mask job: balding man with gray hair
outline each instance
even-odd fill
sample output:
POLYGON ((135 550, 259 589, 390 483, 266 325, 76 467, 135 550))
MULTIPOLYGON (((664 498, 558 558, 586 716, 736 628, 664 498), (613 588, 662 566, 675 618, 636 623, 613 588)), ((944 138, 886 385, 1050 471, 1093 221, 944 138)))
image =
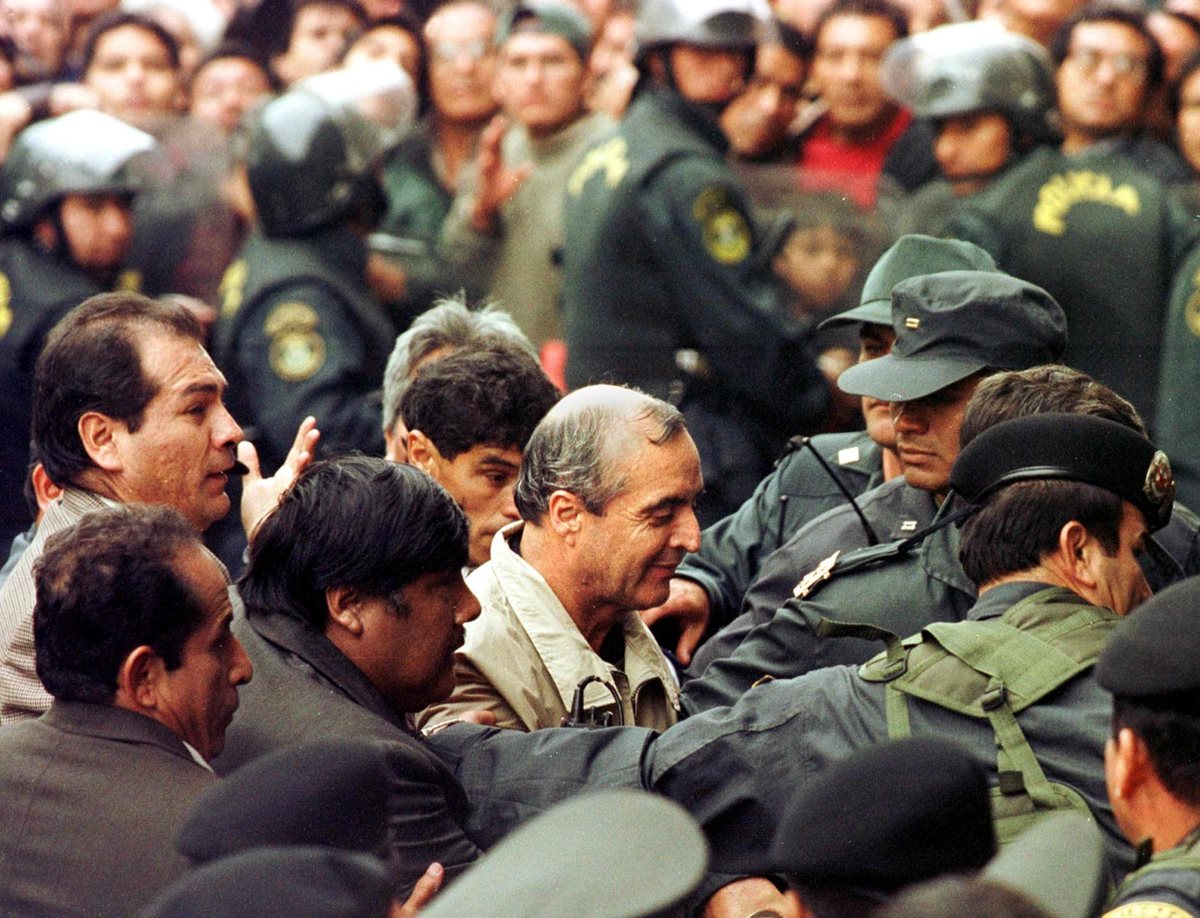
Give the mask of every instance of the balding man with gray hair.
POLYGON ((700 532, 693 505, 702 488, 699 455, 677 408, 638 391, 614 386, 588 386, 565 397, 541 421, 526 446, 515 494, 521 520, 498 532, 492 544, 491 559, 467 580, 483 607, 480 617, 466 626, 466 641, 455 657, 456 688, 449 700, 423 712, 420 723, 426 727, 460 719, 466 711, 493 712, 498 726, 529 731, 571 722, 633 724, 664 730, 677 720, 677 687, 668 663, 637 613, 665 601, 672 574, 686 552, 699 548, 700 532))

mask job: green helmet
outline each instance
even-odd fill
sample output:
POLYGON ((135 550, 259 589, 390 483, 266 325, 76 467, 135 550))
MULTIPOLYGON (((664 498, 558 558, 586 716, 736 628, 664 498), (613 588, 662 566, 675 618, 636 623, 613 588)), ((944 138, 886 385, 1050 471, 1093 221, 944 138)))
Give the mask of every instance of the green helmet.
POLYGON ((936 119, 982 112, 996 112, 1006 117, 1018 133, 1036 141, 1053 139, 1057 129, 1056 96, 1051 63, 1046 50, 1030 39, 1012 33, 991 22, 971 22, 944 26, 894 43, 885 57, 881 79, 893 97, 921 117, 936 119))
POLYGON ((92 110, 80 110, 31 125, 18 135, 0 172, 0 224, 7 231, 26 229, 38 221, 50 206, 69 194, 134 194, 140 185, 127 168, 131 159, 154 148, 157 142, 150 135, 110 115, 92 110))
POLYGON ((258 109, 251 118, 244 141, 244 159, 260 225, 267 236, 297 236, 337 222, 364 204, 376 204, 382 193, 375 171, 390 142, 410 123, 415 110, 415 93, 410 79, 397 66, 384 64, 325 74, 305 80, 258 109))
POLYGON ((768 17, 769 9, 760 0, 644 0, 637 15, 635 30, 639 57, 657 47, 676 44, 685 44, 718 49, 750 49, 757 44, 761 27, 768 17))

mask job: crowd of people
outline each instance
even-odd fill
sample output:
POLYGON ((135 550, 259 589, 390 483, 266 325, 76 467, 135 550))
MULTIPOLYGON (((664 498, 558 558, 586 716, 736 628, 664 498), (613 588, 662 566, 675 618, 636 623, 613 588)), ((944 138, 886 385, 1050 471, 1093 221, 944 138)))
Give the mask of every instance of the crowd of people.
POLYGON ((1200 915, 1200 520, 1200 443, 1189 397, 1200 374, 1200 5, 1174 0, 1152 10, 1100 0, 440 0, 0 0, 0 541, 10 548, 0 585, 0 913, 24 916, 697 914, 712 918, 1200 915))

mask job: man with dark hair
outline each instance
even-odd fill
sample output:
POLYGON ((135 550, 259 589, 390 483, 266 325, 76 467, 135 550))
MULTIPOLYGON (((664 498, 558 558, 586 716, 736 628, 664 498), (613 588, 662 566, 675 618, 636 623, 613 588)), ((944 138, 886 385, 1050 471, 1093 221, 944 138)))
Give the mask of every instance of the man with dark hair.
POLYGON ((282 52, 273 59, 272 63, 276 73, 285 85, 290 85, 302 79, 335 68, 350 37, 367 23, 367 16, 361 4, 355 0, 298 0, 291 4, 291 11, 282 52))
POLYGON ((0 591, 0 723, 37 715, 51 702, 34 673, 32 615, 34 601, 32 569, 48 536, 75 523, 85 512, 118 502, 156 503, 176 508, 199 533, 227 514, 231 504, 224 490, 235 463, 234 448, 243 433, 223 404, 224 380, 201 345, 199 327, 192 315, 181 306, 130 293, 93 296, 66 316, 51 333, 37 364, 34 381, 33 436, 36 451, 51 481, 66 489, 61 500, 47 511, 34 541, 0 591))
POLYGON ((472 574, 470 582, 484 609, 477 621, 468 626, 464 648, 456 655, 454 694, 422 717, 425 724, 439 724, 480 708, 495 715, 497 726, 530 730, 561 725, 565 718, 665 728, 676 722, 677 686, 667 662, 637 612, 665 600, 671 575, 684 554, 699 547, 699 529, 693 506, 702 484, 696 449, 676 408, 637 391, 610 386, 591 386, 568 395, 546 415, 528 442, 516 486, 516 507, 522 520, 498 531, 491 547, 491 560, 472 574))
POLYGON ((55 701, 41 718, 0 729, 0 815, 7 829, 0 837, 0 912, 16 915, 128 915, 185 872, 187 863, 174 849, 174 840, 196 798, 216 781, 207 762, 219 754, 238 699, 237 687, 251 679, 252 666, 230 631, 231 613, 227 576, 188 520, 166 507, 124 506, 89 512, 75 527, 48 540, 36 569, 37 597, 35 624, 38 672, 55 701))
POLYGON ((454 777, 411 731, 408 715, 448 696, 454 685, 452 654, 462 639, 462 625, 477 615, 479 606, 462 579, 468 555, 467 524, 461 510, 439 485, 419 470, 380 458, 350 456, 311 465, 257 529, 250 546, 248 567, 238 586, 247 613, 234 626, 256 668, 257 678, 245 694, 217 767, 222 774, 273 749, 311 739, 349 737, 387 741, 394 778, 388 804, 392 868, 407 894, 433 860, 442 863, 448 880, 463 870, 480 852, 465 833, 465 801, 454 777))
POLYGON ((492 348, 485 350, 460 352, 436 361, 421 370, 401 399, 400 412, 407 427, 407 461, 436 479, 462 507, 470 527, 470 564, 477 567, 489 560, 494 534, 519 518, 513 495, 524 447, 537 424, 558 399, 558 392, 534 359, 520 350, 492 348))
POLYGON ((167 29, 148 16, 114 11, 97 18, 90 28, 84 48, 82 84, 95 93, 98 109, 143 130, 155 131, 183 109, 185 97, 178 42, 167 29))
POLYGON ((464 294, 441 298, 434 306, 417 317, 406 331, 397 337, 384 372, 382 402, 382 424, 387 457, 398 462, 407 461, 407 431, 400 409, 403 396, 423 365, 465 349, 501 348, 522 351, 536 361, 539 353, 506 312, 489 303, 473 310, 467 306, 464 294))
POLYGON ((1097 682, 1113 695, 1111 735, 1105 751, 1108 792, 1117 823, 1130 841, 1139 846, 1139 866, 1118 889, 1105 918, 1133 918, 1152 914, 1166 918, 1182 918, 1200 913, 1200 696, 1200 682, 1193 666, 1200 642, 1196 616, 1200 595, 1200 580, 1192 579, 1156 595, 1139 610, 1137 617, 1117 629, 1096 666, 1097 682))
POLYGON ((232 134, 246 112, 279 88, 279 82, 264 58, 251 46, 229 41, 217 46, 200 61, 190 78, 188 89, 189 104, 188 111, 192 119, 200 123, 217 127, 225 134, 232 134))

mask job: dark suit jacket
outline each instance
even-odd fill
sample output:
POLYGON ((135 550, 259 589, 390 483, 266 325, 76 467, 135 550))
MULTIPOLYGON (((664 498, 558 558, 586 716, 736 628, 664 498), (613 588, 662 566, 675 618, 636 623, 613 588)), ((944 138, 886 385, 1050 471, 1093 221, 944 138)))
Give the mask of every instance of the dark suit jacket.
POLYGON ((45 716, 0 728, 0 915, 41 916, 119 916, 132 914, 187 871, 187 865, 173 843, 194 800, 218 778, 193 760, 180 740, 166 727, 137 713, 103 705, 55 701, 45 716))
POLYGON ((394 710, 360 671, 321 634, 296 617, 283 614, 249 614, 237 610, 233 629, 254 664, 254 679, 239 691, 240 707, 229 730, 224 753, 213 764, 221 775, 273 749, 307 740, 342 737, 377 740, 385 745, 395 773, 388 815, 393 871, 407 894, 432 860, 441 862, 449 879, 458 875, 480 855, 480 850, 464 831, 467 818, 467 800, 454 775, 409 729, 404 715, 394 710))

